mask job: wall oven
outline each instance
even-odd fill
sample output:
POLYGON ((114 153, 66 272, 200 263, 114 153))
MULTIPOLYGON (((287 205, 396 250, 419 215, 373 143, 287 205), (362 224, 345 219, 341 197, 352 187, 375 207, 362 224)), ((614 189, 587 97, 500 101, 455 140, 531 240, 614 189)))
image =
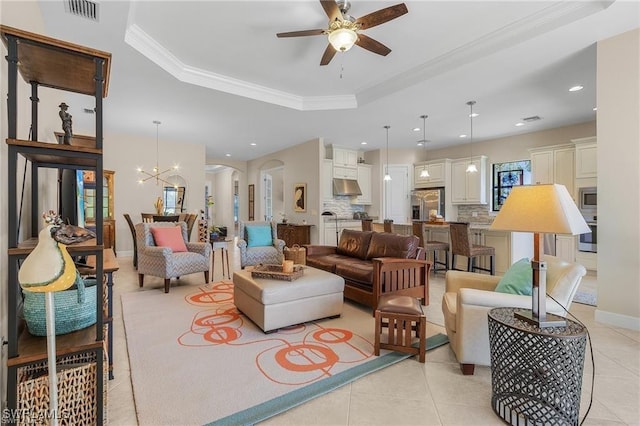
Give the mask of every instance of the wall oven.
POLYGON ((597 223, 596 216, 585 216, 585 219, 592 233, 587 233, 579 235, 578 244, 578 250, 584 252, 590 252, 597 253, 597 223))
POLYGON ((579 189, 579 208, 584 215, 593 215, 597 214, 597 187, 583 187, 579 189))

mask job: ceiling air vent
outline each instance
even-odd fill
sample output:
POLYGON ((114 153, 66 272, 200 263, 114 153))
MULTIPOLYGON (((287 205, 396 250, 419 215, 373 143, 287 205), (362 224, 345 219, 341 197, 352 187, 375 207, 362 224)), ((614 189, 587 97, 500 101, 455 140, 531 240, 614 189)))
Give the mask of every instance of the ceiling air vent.
POLYGON ((525 122, 529 122, 528 123, 541 120, 541 117, 537 116, 532 116, 521 119, 525 122))
POLYGON ((85 0, 67 0, 65 3, 65 12, 88 19, 94 21, 98 22, 99 10, 99 4, 93 1, 85 0))

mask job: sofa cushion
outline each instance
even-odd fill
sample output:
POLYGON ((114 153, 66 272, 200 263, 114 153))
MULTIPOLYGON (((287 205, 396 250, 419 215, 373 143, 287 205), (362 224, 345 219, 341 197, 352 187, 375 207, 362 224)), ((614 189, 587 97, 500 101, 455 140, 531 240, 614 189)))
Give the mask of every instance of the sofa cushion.
POLYGON ((373 232, 369 231, 360 231, 345 229, 342 232, 336 252, 341 255, 362 259, 366 259, 368 249, 373 232))
POLYGON ((336 254, 326 254, 328 255, 308 256, 306 258, 306 265, 333 273, 335 273, 336 265, 344 260, 344 256, 336 254))
POLYGON ((336 265, 335 273, 341 276, 348 281, 355 282, 372 286, 373 280, 373 264, 371 261, 352 258, 341 262, 336 265))
POLYGON ((379 233, 375 232, 371 237, 367 254, 365 259, 372 259, 378 257, 412 258, 416 257, 419 244, 419 237, 412 235, 401 235, 389 233, 379 233))

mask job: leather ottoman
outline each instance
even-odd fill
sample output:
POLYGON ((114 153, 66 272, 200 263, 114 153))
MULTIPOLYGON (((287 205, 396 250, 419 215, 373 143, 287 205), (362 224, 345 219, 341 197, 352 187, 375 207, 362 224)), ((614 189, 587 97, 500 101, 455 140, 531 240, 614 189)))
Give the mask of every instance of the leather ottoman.
POLYGON ((302 277, 292 281, 286 281, 274 279, 252 278, 250 270, 242 270, 234 273, 233 277, 234 289, 234 304, 240 311, 248 317, 265 332, 274 331, 280 328, 328 317, 341 316, 343 303, 344 279, 337 275, 311 267, 306 266, 302 277))

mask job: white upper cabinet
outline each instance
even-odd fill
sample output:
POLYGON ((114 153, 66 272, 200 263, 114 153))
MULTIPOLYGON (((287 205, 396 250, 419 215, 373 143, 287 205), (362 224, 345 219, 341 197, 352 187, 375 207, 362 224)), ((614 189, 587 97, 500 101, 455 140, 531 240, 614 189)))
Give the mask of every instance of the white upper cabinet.
POLYGON ((446 162, 442 161, 437 162, 423 162, 414 164, 414 188, 421 188, 437 186, 444 186, 446 178, 446 162), (420 177, 421 174, 424 169, 428 170, 429 176, 427 177, 420 177))
POLYGON ((351 199, 351 204, 366 205, 372 204, 372 186, 371 182, 372 170, 372 166, 365 164, 359 164, 357 167, 357 180, 361 190, 362 194, 351 199))
POLYGON ((479 156, 477 157, 454 160, 451 163, 451 195, 453 204, 487 204, 486 188, 487 170, 487 156, 479 156), (475 165, 478 171, 470 174, 466 171, 471 161, 475 165))
POLYGON ((575 144, 575 177, 579 179, 582 178, 597 178, 597 141, 595 137, 590 137, 588 138, 575 139, 571 141, 575 144))
POLYGON ((570 194, 574 194, 575 180, 575 149, 573 145, 559 145, 555 146, 539 148, 530 150, 531 155, 532 177, 532 181, 537 184, 559 183, 565 186, 570 194))
POLYGON ((358 164, 358 151, 346 148, 336 146, 332 146, 332 153, 333 163, 334 167, 356 168, 358 164))

